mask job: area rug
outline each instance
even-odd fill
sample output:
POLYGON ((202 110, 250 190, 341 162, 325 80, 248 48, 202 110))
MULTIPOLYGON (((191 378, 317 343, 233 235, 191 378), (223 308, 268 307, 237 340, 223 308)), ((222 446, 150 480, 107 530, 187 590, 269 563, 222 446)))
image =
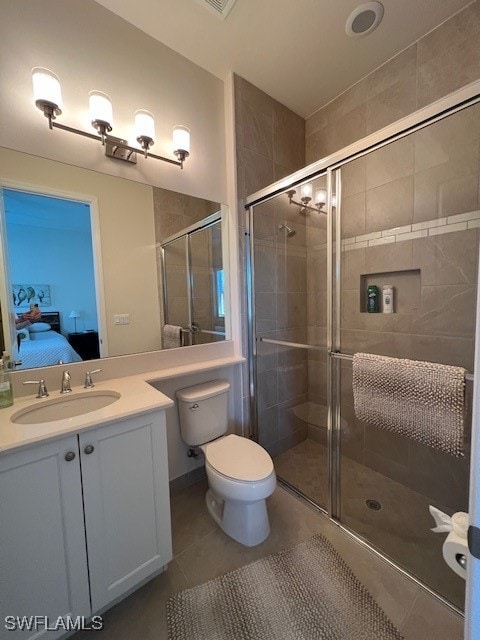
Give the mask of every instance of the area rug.
POLYGON ((198 586, 175 594, 167 603, 167 621, 170 640, 402 640, 402 636, 328 541, 321 535, 317 535, 291 548, 274 554, 198 586))

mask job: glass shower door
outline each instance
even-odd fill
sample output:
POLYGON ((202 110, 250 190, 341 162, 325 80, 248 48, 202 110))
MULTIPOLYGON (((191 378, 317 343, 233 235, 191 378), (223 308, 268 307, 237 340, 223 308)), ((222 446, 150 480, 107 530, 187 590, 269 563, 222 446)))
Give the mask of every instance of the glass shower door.
MULTIPOLYGON (((187 236, 183 236, 162 246, 163 256, 163 294, 164 304, 165 324, 177 326, 187 329, 190 324, 190 297, 188 271, 188 251, 187 236)), ((190 333, 186 330, 182 335, 182 340, 188 339, 186 344, 191 344, 190 333)))
MULTIPOLYGON (((252 258, 252 303, 255 321, 251 341, 254 357, 255 394, 253 401, 253 417, 256 423, 257 440, 272 454, 277 475, 290 486, 323 508, 327 505, 328 470, 327 457, 327 420, 326 279, 327 249, 326 213, 307 209, 301 198, 300 185, 290 199, 286 192, 254 207, 250 212, 250 250, 252 258)), ((325 177, 318 177, 312 187, 312 205, 314 202, 313 191, 325 185, 325 177)))
POLYGON ((222 252, 222 241, 221 220, 209 226, 189 234, 191 303, 191 312, 194 344, 201 344, 225 340, 224 274, 222 252))
MULTIPOLYGON (((341 257, 333 288, 340 294, 334 349, 340 352, 331 359, 339 412, 336 428, 340 441, 339 519, 342 523, 458 607, 463 608, 465 582, 444 563, 441 549, 446 536, 430 532, 435 523, 429 513, 429 504, 450 515, 468 509, 469 443, 464 456, 458 458, 357 418, 354 407, 351 355, 360 352, 460 366, 473 372, 476 288, 478 252, 478 200, 480 109, 475 105, 344 165, 341 169, 342 198, 336 249, 341 257), (393 314, 382 303, 383 287, 393 288, 393 314)), ((466 434, 471 419, 466 415, 466 434)), ((467 402, 471 390, 467 382, 467 402)))

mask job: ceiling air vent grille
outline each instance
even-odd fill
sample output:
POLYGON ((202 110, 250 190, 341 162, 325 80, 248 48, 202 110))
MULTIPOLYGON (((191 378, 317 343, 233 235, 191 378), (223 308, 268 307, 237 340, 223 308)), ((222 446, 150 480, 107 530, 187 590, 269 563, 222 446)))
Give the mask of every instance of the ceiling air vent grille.
POLYGON ((221 19, 224 20, 227 16, 235 4, 237 0, 195 0, 196 3, 208 9, 216 15, 221 19))

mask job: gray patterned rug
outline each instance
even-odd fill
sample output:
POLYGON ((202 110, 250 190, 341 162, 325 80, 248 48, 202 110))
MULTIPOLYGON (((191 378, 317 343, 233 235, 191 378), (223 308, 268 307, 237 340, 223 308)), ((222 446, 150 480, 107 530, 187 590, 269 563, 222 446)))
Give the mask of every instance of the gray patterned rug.
POLYGON ((167 620, 170 640, 403 640, 400 634, 328 541, 322 535, 317 535, 302 543, 257 561, 203 584, 176 594, 167 601, 167 620))

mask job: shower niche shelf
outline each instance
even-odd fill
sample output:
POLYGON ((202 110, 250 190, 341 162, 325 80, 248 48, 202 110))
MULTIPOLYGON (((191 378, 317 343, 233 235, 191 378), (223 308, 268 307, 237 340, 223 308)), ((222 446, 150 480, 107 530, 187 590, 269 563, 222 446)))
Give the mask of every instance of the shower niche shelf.
POLYGON ((399 314, 413 314, 420 306, 421 280, 421 269, 412 269, 410 270, 388 271, 364 274, 360 274, 360 313, 367 313, 367 290, 369 285, 376 285, 379 290, 379 305, 380 313, 382 310, 382 287, 390 284, 393 288, 393 314, 384 314, 385 316, 399 314))

